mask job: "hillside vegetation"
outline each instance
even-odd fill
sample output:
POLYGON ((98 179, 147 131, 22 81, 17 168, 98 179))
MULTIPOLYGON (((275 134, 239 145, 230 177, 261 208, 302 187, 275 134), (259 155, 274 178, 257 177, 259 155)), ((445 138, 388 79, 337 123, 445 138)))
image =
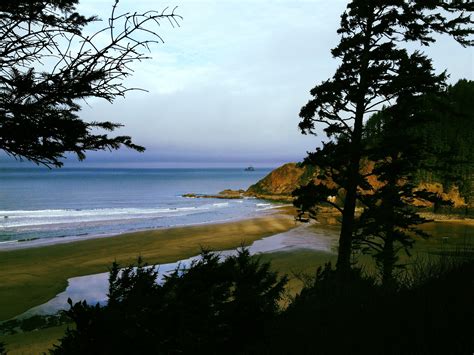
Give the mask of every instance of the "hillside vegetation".
MULTIPOLYGON (((419 124, 409 128, 409 134, 418 140, 422 149, 430 153, 426 157, 424 165, 417 173, 417 181, 421 187, 440 194, 452 200, 455 208, 464 208, 466 214, 472 213, 474 202, 474 103, 474 81, 460 80, 454 85, 447 88, 445 97, 441 100, 426 96, 424 97, 423 104, 419 109, 426 117, 420 120, 419 124)), ((383 111, 369 119, 366 125, 365 138, 369 144, 380 136, 384 130, 386 116, 383 111)))
MULTIPOLYGON (((447 88, 446 102, 435 102, 426 97, 424 110, 428 112, 430 119, 412 132, 424 145, 426 150, 433 152, 426 159, 426 169, 422 169, 416 174, 419 188, 436 193, 444 199, 452 202, 452 206, 447 209, 442 209, 431 204, 424 204, 418 203, 421 207, 434 208, 434 212, 456 212, 468 215, 472 213, 474 201, 474 105, 474 81, 462 80, 455 85, 447 88)), ((318 168, 309 164, 287 163, 274 170, 247 190, 243 195, 266 199, 292 201, 292 191, 307 184, 312 180, 317 180, 318 168)), ((368 144, 382 134, 384 127, 384 114, 382 113, 372 116, 366 124, 365 140, 368 144)), ((373 169, 374 163, 368 160, 364 160, 361 169, 364 173, 368 173, 373 169)), ((374 188, 378 188, 379 183, 376 177, 372 177, 368 180, 374 188)))

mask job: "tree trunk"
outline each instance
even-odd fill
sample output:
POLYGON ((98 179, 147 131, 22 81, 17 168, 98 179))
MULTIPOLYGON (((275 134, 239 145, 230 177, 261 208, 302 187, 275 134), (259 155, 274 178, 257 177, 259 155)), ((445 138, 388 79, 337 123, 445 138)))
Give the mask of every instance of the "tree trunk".
MULTIPOLYGON (((390 289, 395 286, 394 272, 395 265, 397 258, 394 248, 395 239, 395 218, 396 212, 394 203, 399 200, 397 183, 398 179, 396 173, 392 173, 388 179, 385 188, 386 194, 382 203, 385 210, 386 220, 384 221, 380 221, 380 223, 385 223, 385 236, 382 254, 383 258, 382 265, 382 284, 386 289, 390 289)), ((391 155, 391 160, 393 164, 396 164, 399 155, 396 153, 391 155)))
POLYGON ((372 34, 374 16, 372 8, 372 16, 368 16, 365 36, 364 53, 361 62, 360 69, 359 92, 356 104, 356 111, 354 119, 354 126, 352 136, 352 150, 349 163, 346 190, 339 242, 338 258, 336 266, 339 273, 344 277, 349 275, 351 267, 352 241, 354 226, 358 184, 362 145, 361 144, 363 131, 363 121, 365 113, 366 97, 367 90, 369 85, 368 80, 369 57, 371 46, 370 42, 372 34))
POLYGON ((395 261, 394 244, 392 233, 388 232, 386 235, 386 239, 384 244, 383 253, 382 276, 382 285, 387 288, 390 288, 393 284, 394 279, 393 274, 395 261))
POLYGON ((336 266, 338 271, 343 275, 348 275, 350 271, 351 265, 352 242, 352 238, 354 226, 356 201, 357 197, 357 174, 358 174, 360 158, 354 156, 354 160, 351 164, 351 172, 349 175, 349 180, 344 203, 339 244, 338 257, 336 266))

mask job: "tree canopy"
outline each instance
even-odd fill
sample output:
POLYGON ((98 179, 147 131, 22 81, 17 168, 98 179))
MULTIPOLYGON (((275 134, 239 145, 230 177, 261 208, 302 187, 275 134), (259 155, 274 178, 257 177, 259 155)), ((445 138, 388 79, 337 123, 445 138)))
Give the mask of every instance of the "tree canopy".
MULTIPOLYGON (((341 62, 333 77, 314 87, 310 92, 313 97, 300 111, 301 121, 299 127, 304 134, 315 134, 316 126, 322 125, 329 140, 308 157, 307 161, 322 168, 321 179, 328 178, 337 183, 344 191, 344 203, 341 209, 342 220, 337 267, 343 275, 349 272, 355 221, 356 204, 361 190, 370 189, 367 178, 360 170, 365 151, 363 139, 364 123, 368 116, 378 111, 385 105, 403 104, 406 99, 428 94, 438 95, 446 86, 446 73, 435 74, 430 58, 418 50, 410 52, 405 46, 408 41, 427 46, 435 42, 435 33, 449 35, 464 47, 474 45, 471 37, 474 32, 470 15, 474 8, 471 2, 421 1, 408 1, 352 0, 341 18, 341 25, 338 31, 341 38, 339 43, 331 52, 341 62)), ((303 209, 318 202, 326 202, 332 190, 312 185, 297 192, 300 197, 297 201, 303 209)))
POLYGON ((0 149, 15 158, 24 159, 48 166, 61 166, 66 153, 71 152, 81 160, 85 158, 86 151, 95 150, 113 150, 123 146, 140 151, 145 149, 135 144, 129 136, 109 136, 122 125, 110 121, 90 122, 78 117, 82 101, 96 97, 111 102, 134 88, 127 87, 124 82, 125 78, 132 74, 132 63, 147 59, 150 46, 164 41, 156 31, 164 20, 173 26, 179 25, 180 16, 174 10, 150 11, 143 13, 119 13, 117 0, 113 5, 110 17, 101 29, 92 33, 86 27, 100 20, 96 17, 86 17, 75 10, 79 0, 5 0, 0 3, 0 149))
POLYGON ((279 302, 282 297, 287 278, 278 276, 276 272, 270 270, 270 265, 249 254, 248 250, 241 249, 236 256, 230 256, 221 261, 218 254, 205 251, 201 254, 201 259, 195 262, 188 268, 179 267, 169 275, 165 276, 162 284, 156 283, 158 272, 140 262, 135 269, 132 265, 122 271, 116 263, 111 269, 109 281, 108 304, 102 307, 89 305, 83 301, 72 305, 67 314, 75 322, 75 327, 68 330, 58 346, 50 352, 54 354, 131 354, 154 353, 166 354, 187 353, 221 353, 224 348, 231 353, 239 353, 242 346, 259 342, 262 336, 261 329, 275 321, 279 311, 279 302))
MULTIPOLYGON (((454 186, 458 188, 468 207, 473 203, 474 146, 472 143, 474 139, 474 103, 472 99, 474 95, 474 81, 463 79, 454 84, 447 87, 441 100, 426 96, 419 101, 419 110, 425 112, 424 119, 420 118, 419 124, 407 128, 407 138, 416 139, 425 151, 424 163, 420 165, 416 174, 418 182, 440 182, 446 190, 454 186)), ((382 139, 386 126, 387 116, 385 108, 366 122, 364 135, 370 145, 375 140, 382 139)))

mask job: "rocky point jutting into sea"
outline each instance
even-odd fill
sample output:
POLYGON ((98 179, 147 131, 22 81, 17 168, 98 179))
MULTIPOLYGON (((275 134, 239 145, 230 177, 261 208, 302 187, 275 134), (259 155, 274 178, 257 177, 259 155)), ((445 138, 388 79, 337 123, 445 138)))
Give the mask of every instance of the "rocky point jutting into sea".
POLYGON ((246 190, 236 190, 226 189, 214 195, 201 194, 195 193, 190 193, 183 195, 183 197, 192 198, 208 198, 231 199, 242 199, 248 197, 284 202, 290 202, 293 200, 292 193, 296 187, 306 185, 315 175, 315 170, 308 166, 300 166, 296 163, 287 163, 274 170, 256 183, 252 185, 246 190))
MULTIPOLYGON (((235 190, 227 189, 213 195, 194 193, 187 193, 182 197, 193 198, 242 199, 252 197, 267 200, 281 202, 293 202, 292 192, 297 188, 305 185, 312 181, 316 183, 322 182, 318 176, 318 168, 313 166, 294 163, 287 163, 277 168, 256 183, 252 185, 246 190, 235 190)), ((457 214, 461 214, 473 208, 472 203, 466 203, 465 198, 461 195, 457 186, 453 185, 447 188, 437 181, 420 181, 418 187, 420 190, 425 189, 431 192, 435 192, 444 199, 452 202, 451 211, 457 214)), ((368 178, 368 180, 373 189, 379 188, 381 184, 374 175, 368 178)), ((365 161, 361 169, 366 173, 371 171, 374 167, 374 163, 370 161, 365 161)), ((414 204, 420 207, 429 208, 433 207, 432 204, 420 201, 415 201, 414 204)), ((334 197, 335 201, 342 202, 343 192, 341 188, 339 195, 334 197)), ((322 183, 333 184, 333 182, 329 181, 322 183)), ((371 193, 370 190, 363 193, 371 193)))

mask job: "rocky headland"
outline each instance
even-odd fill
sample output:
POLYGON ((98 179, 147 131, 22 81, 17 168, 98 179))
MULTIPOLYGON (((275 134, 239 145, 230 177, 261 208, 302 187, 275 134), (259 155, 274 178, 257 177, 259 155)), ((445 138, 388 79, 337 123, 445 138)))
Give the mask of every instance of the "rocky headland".
MULTIPOLYGON (((298 187, 306 185, 311 181, 318 182, 318 168, 309 166, 302 166, 296 163, 287 163, 270 172, 269 174, 246 190, 233 190, 227 189, 216 194, 210 195, 194 193, 187 193, 182 197, 191 198, 241 199, 248 198, 256 198, 270 201, 291 203, 293 200, 292 192, 298 187)), ((473 207, 467 205, 464 198, 460 194, 456 186, 447 189, 437 182, 421 182, 418 189, 425 189, 429 191, 435 192, 443 198, 452 201, 453 215, 460 215, 466 209, 470 209, 473 207)), ((426 214, 434 214, 430 211, 433 206, 426 204, 416 200, 413 204, 426 209, 426 214)), ((373 176, 368 180, 374 189, 380 188, 381 183, 373 176)), ((366 161, 363 165, 362 170, 367 172, 374 168, 374 162, 366 161)), ((448 215, 442 215, 450 220, 453 216, 448 215)), ((340 197, 335 196, 334 199, 341 201, 340 197)), ((370 191, 365 192, 370 194, 370 191)))
POLYGON ((255 184, 251 186, 246 190, 233 190, 227 189, 216 194, 210 195, 205 194, 189 193, 182 196, 188 198, 205 198, 232 199, 255 198, 273 201, 284 202, 292 202, 293 199, 292 194, 296 187, 307 184, 314 176, 314 169, 307 167, 301 167, 296 163, 287 163, 271 172, 266 176, 255 184))

